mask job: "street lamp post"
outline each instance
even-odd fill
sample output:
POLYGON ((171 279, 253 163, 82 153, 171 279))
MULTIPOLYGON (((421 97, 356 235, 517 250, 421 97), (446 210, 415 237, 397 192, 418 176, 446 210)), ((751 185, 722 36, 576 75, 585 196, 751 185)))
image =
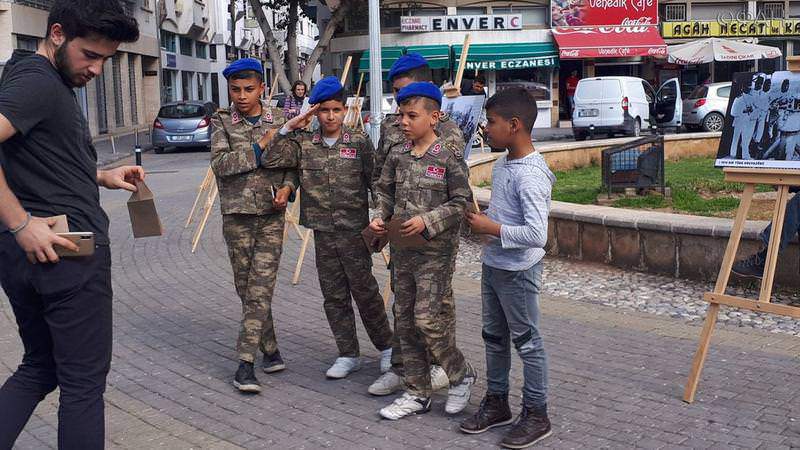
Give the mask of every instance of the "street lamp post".
POLYGON ((379 13, 379 0, 369 0, 368 4, 369 12, 370 60, 370 68, 369 72, 370 80, 370 134, 374 145, 378 144, 380 129, 380 125, 383 119, 382 114, 382 72, 381 49, 381 39, 379 13))

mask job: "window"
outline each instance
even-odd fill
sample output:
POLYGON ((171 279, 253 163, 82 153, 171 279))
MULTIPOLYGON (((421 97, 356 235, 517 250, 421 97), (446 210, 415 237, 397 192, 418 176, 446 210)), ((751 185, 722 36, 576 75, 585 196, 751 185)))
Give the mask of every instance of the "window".
POLYGON ((138 123, 138 109, 136 75, 136 56, 132 54, 128 54, 128 72, 129 80, 130 102, 131 120, 133 124, 138 123))
POLYGON ((199 42, 196 42, 195 47, 195 57, 201 59, 207 59, 207 45, 203 43, 199 42))
POLYGON ((781 2, 766 2, 764 3, 757 3, 758 11, 758 19, 784 19, 784 4, 781 2))
POLYGON ((192 72, 185 71, 181 72, 182 76, 182 85, 181 94, 182 92, 181 100, 186 101, 191 100, 192 86, 192 80, 194 77, 192 72))
POLYGON ((683 21, 687 20, 686 9, 686 4, 662 4, 660 14, 662 21, 683 21))
POLYGON ((30 36, 16 34, 16 48, 21 50, 25 50, 35 52, 38 47, 38 38, 30 36))
POLYGON ((746 13, 747 3, 743 2, 736 3, 716 3, 712 4, 708 3, 696 3, 692 4, 692 20, 704 20, 715 21, 721 18, 738 18, 740 14, 746 13))
POLYGON ((188 56, 192 56, 192 48, 193 44, 191 39, 186 37, 181 37, 179 38, 180 44, 180 53, 183 55, 188 56))
POLYGON ((217 59, 217 45, 213 44, 209 45, 210 59, 215 60, 217 59))
POLYGON ((486 13, 486 8, 480 7, 458 7, 456 11, 457 11, 457 15, 482 15, 486 13))
POLYGON ((172 32, 162 30, 161 35, 161 48, 168 52, 172 52, 172 53, 176 52, 175 36, 172 32))
POLYGON ((789 4, 789 18, 800 18, 800 1, 791 1, 789 4))
POLYGON ((200 117, 205 116, 206 112, 205 108, 201 105, 185 104, 181 105, 177 105, 163 106, 158 113, 158 117, 170 119, 176 119, 200 117))
POLYGON ((205 100, 205 91, 207 80, 208 74, 197 73, 197 100, 205 100))
POLYGON ((704 86, 700 85, 702 86, 697 86, 691 93, 688 98, 691 99, 697 99, 706 98, 706 97, 708 93, 708 86, 704 86))
POLYGON ((211 99, 215 106, 220 105, 219 90, 219 75, 216 73, 211 73, 211 99))
POLYGON ((368 7, 367 2, 358 2, 353 7, 353 11, 345 17, 345 30, 350 32, 357 31, 367 31, 369 23, 368 7))
POLYGON ((446 15, 446 9, 442 8, 422 8, 411 10, 409 15, 414 16, 442 16, 446 15))
POLYGON ((170 102, 176 100, 176 92, 175 88, 176 84, 176 71, 164 69, 162 72, 162 103, 170 102))
POLYGON ((731 86, 725 86, 717 89, 717 96, 725 98, 729 98, 731 90, 731 86))
POLYGON ((522 14, 522 22, 523 26, 536 25, 543 25, 547 24, 547 8, 543 7, 530 7, 508 8, 502 7, 504 8, 492 8, 493 14, 522 14))
POLYGON ((401 18, 403 15, 403 11, 400 9, 381 9, 380 14, 381 28, 400 28, 401 18))
POLYGON ((121 55, 117 54, 112 59, 112 76, 114 100, 115 125, 118 127, 124 126, 124 114, 123 107, 121 71, 121 55))

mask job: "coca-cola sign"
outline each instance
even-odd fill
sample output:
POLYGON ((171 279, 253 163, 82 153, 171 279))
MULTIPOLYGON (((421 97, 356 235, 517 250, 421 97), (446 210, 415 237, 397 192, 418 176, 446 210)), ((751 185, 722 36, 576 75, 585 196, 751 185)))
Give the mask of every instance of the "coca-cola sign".
POLYGON ((658 31, 658 27, 652 26, 599 26, 582 28, 560 27, 551 30, 559 47, 559 56, 563 59, 625 57, 643 56, 666 57, 667 53, 666 46, 658 31))
POLYGON ((551 27, 560 27, 607 26, 622 25, 631 26, 638 25, 658 25, 658 5, 657 0, 551 0, 551 27))

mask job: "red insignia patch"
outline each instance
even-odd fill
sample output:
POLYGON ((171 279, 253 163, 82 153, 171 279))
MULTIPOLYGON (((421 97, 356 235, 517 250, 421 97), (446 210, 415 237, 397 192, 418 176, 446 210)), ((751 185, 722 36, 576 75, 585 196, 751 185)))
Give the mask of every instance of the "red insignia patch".
POLYGON ((267 113, 264 117, 264 121, 268 123, 272 123, 273 121, 273 117, 271 113, 267 113))
POLYGON ((431 154, 436 155, 440 154, 442 148, 440 143, 436 143, 430 150, 431 154))
POLYGON ((411 149, 412 145, 413 144, 409 141, 407 141, 404 145, 404 149, 407 150, 411 149))
POLYGON ((344 143, 350 143, 351 139, 351 137, 349 133, 344 133, 342 137, 343 144, 344 143))
POLYGON ((444 167, 432 166, 432 165, 427 167, 425 175, 426 177, 441 180, 445 178, 446 169, 444 167))
POLYGON ((312 143, 317 144, 321 142, 321 138, 320 134, 314 134, 312 139, 312 143))
POLYGON ((357 150, 356 148, 352 148, 342 147, 344 148, 340 148, 340 158, 351 159, 356 159, 357 157, 357 150))

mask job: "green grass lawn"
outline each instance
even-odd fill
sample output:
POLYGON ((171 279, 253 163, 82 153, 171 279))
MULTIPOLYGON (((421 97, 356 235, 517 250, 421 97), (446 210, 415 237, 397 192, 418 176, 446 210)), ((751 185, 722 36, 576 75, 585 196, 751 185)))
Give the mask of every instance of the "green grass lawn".
MULTIPOLYGON (((665 168, 666 184, 672 189, 672 198, 667 198, 657 195, 620 199, 615 202, 613 206, 627 208, 646 208, 651 209, 670 208, 677 211, 700 215, 714 215, 718 212, 736 210, 740 201, 732 194, 743 190, 743 184, 724 182, 722 170, 714 167, 714 158, 701 158, 688 158, 675 162, 667 161, 665 168)), ((601 185, 601 169, 598 165, 574 170, 555 173, 557 179, 552 196, 553 200, 583 204, 592 204, 600 193, 601 185)), ((771 191, 771 186, 758 186, 757 191, 771 191)))

